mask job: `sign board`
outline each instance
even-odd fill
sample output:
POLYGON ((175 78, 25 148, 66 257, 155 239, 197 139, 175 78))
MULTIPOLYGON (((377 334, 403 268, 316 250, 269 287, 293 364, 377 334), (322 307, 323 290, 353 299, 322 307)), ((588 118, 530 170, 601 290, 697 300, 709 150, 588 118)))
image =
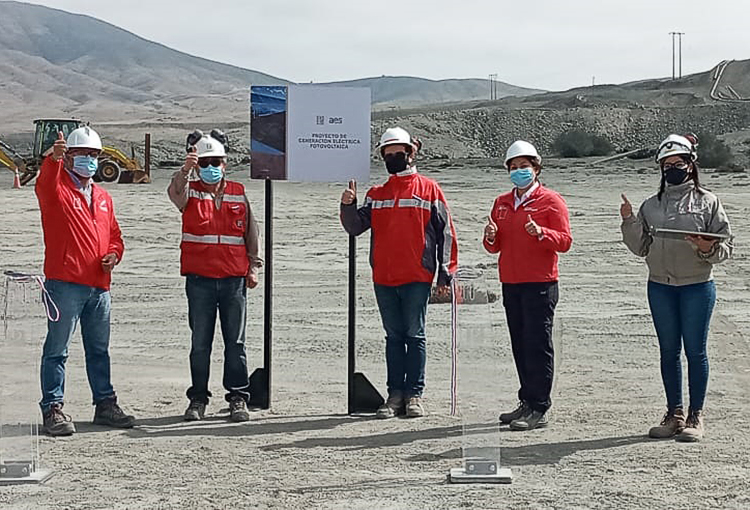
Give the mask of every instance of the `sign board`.
POLYGON ((306 85, 287 86, 252 86, 250 95, 251 127, 251 178, 256 179, 288 180, 298 182, 346 182, 352 178, 366 183, 369 179, 370 159, 370 122, 371 94, 369 88, 333 87, 306 85))

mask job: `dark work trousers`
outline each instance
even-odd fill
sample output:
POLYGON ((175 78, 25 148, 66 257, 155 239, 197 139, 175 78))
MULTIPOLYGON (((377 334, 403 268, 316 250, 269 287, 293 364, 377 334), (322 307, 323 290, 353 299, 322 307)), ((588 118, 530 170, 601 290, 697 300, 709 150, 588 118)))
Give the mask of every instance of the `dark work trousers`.
POLYGON ((510 334, 513 354, 520 383, 518 398, 536 411, 545 412, 551 407, 551 395, 554 373, 554 351, 552 334, 554 314, 559 295, 558 282, 502 284, 503 301, 510 334))

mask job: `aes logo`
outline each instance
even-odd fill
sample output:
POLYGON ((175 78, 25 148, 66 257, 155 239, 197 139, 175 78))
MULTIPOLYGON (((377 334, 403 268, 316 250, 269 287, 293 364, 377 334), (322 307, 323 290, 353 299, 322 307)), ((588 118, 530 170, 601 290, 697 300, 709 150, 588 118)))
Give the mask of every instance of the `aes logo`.
MULTIPOLYGON (((329 117, 328 120, 328 124, 336 124, 338 125, 343 124, 344 120, 343 117, 329 117)), ((316 125, 324 125, 326 120, 325 116, 321 115, 316 115, 316 125)))

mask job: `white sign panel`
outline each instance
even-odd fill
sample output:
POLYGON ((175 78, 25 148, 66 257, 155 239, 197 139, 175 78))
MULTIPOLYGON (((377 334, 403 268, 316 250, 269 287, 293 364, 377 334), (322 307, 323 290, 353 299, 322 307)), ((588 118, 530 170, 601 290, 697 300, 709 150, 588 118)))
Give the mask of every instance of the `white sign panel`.
POLYGON ((369 181, 370 163, 370 128, 371 94, 369 88, 353 88, 294 85, 288 87, 286 154, 287 160, 287 180, 301 182, 346 182, 351 179, 363 182, 369 181))

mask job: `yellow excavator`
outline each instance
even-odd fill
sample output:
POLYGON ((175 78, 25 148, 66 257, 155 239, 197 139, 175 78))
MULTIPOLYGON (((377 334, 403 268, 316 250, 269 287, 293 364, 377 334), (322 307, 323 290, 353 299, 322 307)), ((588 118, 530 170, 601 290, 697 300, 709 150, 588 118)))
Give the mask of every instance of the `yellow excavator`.
MULTIPOLYGON (((35 131, 33 149, 31 155, 24 156, 0 139, 0 165, 6 166, 10 171, 19 173, 21 185, 25 185, 36 177, 42 161, 49 153, 60 131, 67 138, 70 132, 84 125, 83 121, 76 119, 34 119, 35 131)), ((130 158, 117 148, 104 145, 99 160, 99 168, 93 178, 95 182, 144 183, 150 183, 150 176, 141 166, 133 154, 130 158)))

